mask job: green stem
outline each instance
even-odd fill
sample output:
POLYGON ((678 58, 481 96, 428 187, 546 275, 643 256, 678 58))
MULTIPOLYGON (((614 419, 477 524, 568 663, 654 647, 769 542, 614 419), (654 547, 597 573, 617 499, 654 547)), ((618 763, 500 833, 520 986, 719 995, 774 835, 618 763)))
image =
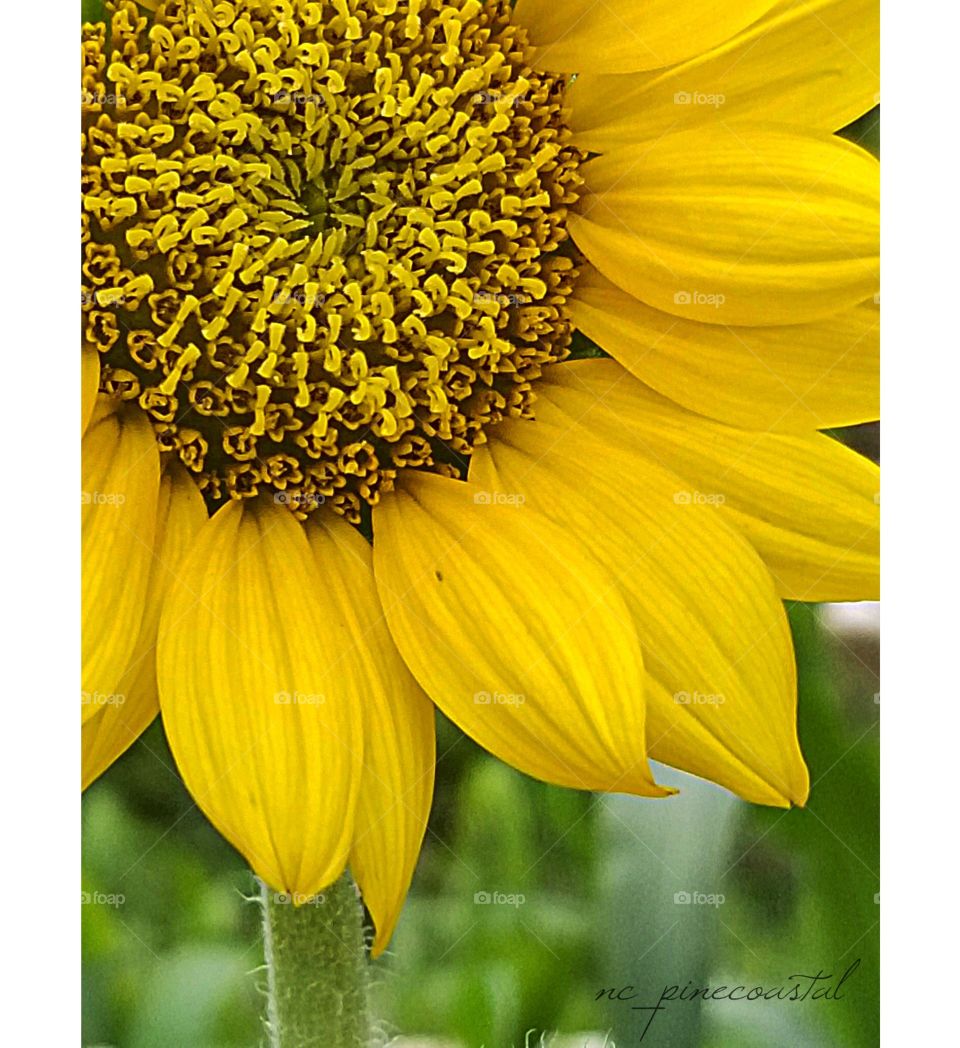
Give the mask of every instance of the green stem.
POLYGON ((364 943, 362 910, 355 887, 347 874, 323 893, 295 907, 290 898, 261 884, 265 954, 268 976, 268 1026, 271 1048, 369 1048, 370 1034, 367 994, 368 974, 364 943))

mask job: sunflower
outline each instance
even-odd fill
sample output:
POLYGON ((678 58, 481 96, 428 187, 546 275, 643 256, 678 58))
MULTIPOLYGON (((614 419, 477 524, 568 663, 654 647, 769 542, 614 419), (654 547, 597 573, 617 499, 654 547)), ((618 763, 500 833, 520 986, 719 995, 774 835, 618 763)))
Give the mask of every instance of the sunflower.
POLYGON ((620 0, 617 4, 540 0, 171 0, 109 5, 108 23, 83 26, 83 785, 89 784, 160 714, 182 777, 199 806, 269 886, 307 898, 351 869, 376 926, 375 954, 390 939, 424 836, 435 766, 434 704, 491 753, 531 776, 566 787, 661 796, 649 758, 712 780, 754 803, 803 804, 810 784, 796 734, 796 672, 783 601, 859 600, 877 595, 878 476, 874 466, 822 431, 877 418, 877 162, 834 133, 876 104, 877 5, 859 0, 620 0))

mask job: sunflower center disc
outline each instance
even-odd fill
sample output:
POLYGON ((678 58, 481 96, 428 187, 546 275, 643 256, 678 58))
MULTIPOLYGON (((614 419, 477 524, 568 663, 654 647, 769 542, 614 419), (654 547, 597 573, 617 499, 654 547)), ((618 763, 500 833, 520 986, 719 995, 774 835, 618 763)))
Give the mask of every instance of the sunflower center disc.
POLYGON ((130 1, 112 5, 110 28, 87 25, 83 34, 83 304, 85 338, 101 351, 103 391, 137 403, 152 419, 160 446, 193 470, 210 504, 269 491, 303 515, 325 501, 353 522, 391 486, 399 469, 417 467, 460 476, 470 450, 502 417, 531 415, 531 387, 544 365, 564 358, 571 333, 565 306, 577 270, 564 252, 566 210, 578 199, 580 153, 570 144, 561 109, 564 80, 532 71, 526 41, 502 0, 338 0, 329 4, 302 0, 170 0, 149 19, 130 1))

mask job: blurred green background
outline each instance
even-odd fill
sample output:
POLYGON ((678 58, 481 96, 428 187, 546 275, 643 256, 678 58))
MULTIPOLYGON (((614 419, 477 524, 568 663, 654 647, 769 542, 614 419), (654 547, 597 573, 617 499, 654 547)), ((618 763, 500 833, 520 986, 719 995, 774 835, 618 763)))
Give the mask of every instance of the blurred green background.
MULTIPOLYGON (((541 1043, 583 1048, 586 1030, 595 1032, 590 1048, 636 1046, 650 1013, 634 1011, 630 1003, 594 999, 602 988, 634 986, 635 1004, 655 1004, 664 985, 781 985, 793 973, 839 975, 858 957, 862 963, 836 1001, 675 1003, 657 1016, 643 1044, 689 1048, 755 1048, 878 1044, 878 656, 875 636, 831 632, 818 609, 799 605, 790 609, 800 672, 800 736, 814 782, 808 808, 786 812, 748 805, 705 783, 663 769, 661 778, 682 785, 679 797, 658 801, 584 794, 538 784, 489 757, 441 718, 436 801, 417 876, 390 953, 375 965, 377 1009, 386 1035, 417 1035, 416 1044, 496 1048, 540 1044, 541 1033, 582 1034, 541 1043), (678 891, 724 897, 719 905, 676 904, 678 891), (513 904, 474 901, 482 892, 517 896, 513 904)), ((259 919, 250 873, 193 806, 178 778, 157 724, 84 796, 83 1045, 125 1048, 247 1048, 260 1043, 262 964, 259 919)))

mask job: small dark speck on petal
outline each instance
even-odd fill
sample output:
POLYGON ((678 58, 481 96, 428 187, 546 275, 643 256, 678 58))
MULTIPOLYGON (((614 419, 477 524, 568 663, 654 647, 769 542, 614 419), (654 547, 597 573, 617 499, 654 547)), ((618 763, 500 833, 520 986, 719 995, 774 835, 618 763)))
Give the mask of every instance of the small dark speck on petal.
POLYGON ((434 574, 435 574, 437 580, 441 582, 443 581, 443 574, 439 570, 435 570, 434 574))

